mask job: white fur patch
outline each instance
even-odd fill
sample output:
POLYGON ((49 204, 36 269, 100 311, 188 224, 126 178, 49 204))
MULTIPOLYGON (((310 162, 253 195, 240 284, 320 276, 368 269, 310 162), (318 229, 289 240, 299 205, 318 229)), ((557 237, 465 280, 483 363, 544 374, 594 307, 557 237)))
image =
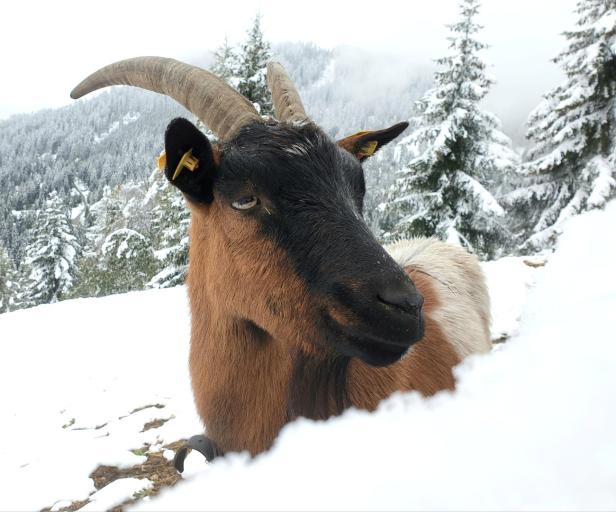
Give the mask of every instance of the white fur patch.
POLYGON ((299 156, 307 156, 308 154, 308 144, 306 144, 294 143, 283 149, 284 152, 299 156))
POLYGON ((431 277, 439 297, 440 307, 432 313, 432 320, 438 323, 450 343, 462 359, 470 354, 488 352, 491 348, 489 327, 490 323, 490 301, 484 275, 477 259, 462 248, 445 243, 433 238, 418 238, 398 242, 385 247, 389 253, 403 268, 410 267, 431 277))

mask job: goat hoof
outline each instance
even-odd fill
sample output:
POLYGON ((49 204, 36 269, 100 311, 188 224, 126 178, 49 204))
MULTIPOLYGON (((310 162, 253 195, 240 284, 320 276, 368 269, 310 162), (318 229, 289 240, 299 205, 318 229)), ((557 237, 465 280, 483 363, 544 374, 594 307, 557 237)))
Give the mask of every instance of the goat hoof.
POLYGON ((209 463, 217 457, 222 456, 223 452, 215 445, 215 443, 205 436, 201 435, 195 435, 190 438, 186 444, 176 452, 174 459, 174 466, 179 473, 184 472, 184 461, 190 450, 195 450, 202 454, 209 463))

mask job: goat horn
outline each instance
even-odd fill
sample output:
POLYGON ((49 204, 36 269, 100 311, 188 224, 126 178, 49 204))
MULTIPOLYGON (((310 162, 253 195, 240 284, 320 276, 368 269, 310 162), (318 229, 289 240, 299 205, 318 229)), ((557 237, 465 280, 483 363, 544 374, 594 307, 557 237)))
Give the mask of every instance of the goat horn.
POLYGON ((306 113, 299 95, 294 85, 283 66, 277 62, 270 62, 267 67, 267 80, 272 96, 275 114, 279 121, 285 122, 302 124, 310 121, 306 113))
POLYGON ((232 138, 242 126, 255 122, 263 121, 252 104, 218 77, 200 68, 167 58, 157 57, 137 57, 114 63, 100 69, 89 76, 73 89, 70 95, 75 100, 95 90, 112 85, 131 85, 170 96, 199 118, 223 141, 232 138))

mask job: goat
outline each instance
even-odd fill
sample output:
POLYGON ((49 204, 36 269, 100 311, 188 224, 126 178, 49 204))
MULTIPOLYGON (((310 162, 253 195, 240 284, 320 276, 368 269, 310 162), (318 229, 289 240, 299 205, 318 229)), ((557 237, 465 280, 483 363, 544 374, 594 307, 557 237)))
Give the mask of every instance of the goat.
POLYGON ((273 62, 267 68, 276 119, 263 119, 250 102, 210 72, 171 59, 144 56, 112 64, 90 75, 70 93, 74 99, 108 85, 127 84, 172 96, 207 125, 219 138, 214 144, 188 120, 180 118, 171 121, 165 133, 166 177, 185 195, 191 214, 188 285, 192 321, 189 363, 195 403, 206 430, 209 456, 244 450, 254 455, 269 449, 283 425, 300 416, 322 420, 352 407, 371 410, 395 391, 416 390, 426 396, 455 387, 452 369, 470 354, 490 351, 489 300, 484 278, 476 258, 461 249, 433 239, 405 240, 384 249, 369 231, 362 214, 365 189, 363 161, 402 132, 409 123, 400 123, 384 130, 360 132, 336 143, 308 118, 295 87, 281 65, 273 62))

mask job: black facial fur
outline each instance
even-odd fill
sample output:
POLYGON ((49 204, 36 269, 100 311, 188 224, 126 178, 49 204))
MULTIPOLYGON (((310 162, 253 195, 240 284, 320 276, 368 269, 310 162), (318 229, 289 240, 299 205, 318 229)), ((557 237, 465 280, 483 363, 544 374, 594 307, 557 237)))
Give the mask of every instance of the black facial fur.
POLYGON ((370 232, 362 217, 362 208, 365 189, 363 170, 358 159, 349 152, 341 148, 314 125, 294 126, 279 124, 254 124, 241 130, 235 139, 222 147, 222 157, 215 189, 215 198, 228 205, 249 193, 261 198, 262 206, 234 214, 251 216, 259 221, 263 235, 273 240, 289 257, 311 293, 333 306, 341 306, 358 320, 355 325, 337 326, 324 306, 321 323, 323 339, 343 355, 363 358, 369 364, 381 366, 396 362, 423 334, 423 322, 420 311, 406 313, 378 298, 385 287, 402 289, 402 293, 417 294, 409 278, 385 251, 370 232))
MULTIPOLYGON (((285 252, 294 265, 297 273, 322 309, 318 326, 322 332, 322 342, 328 343, 337 354, 347 357, 359 357, 369 364, 381 366, 395 362, 424 334, 420 308, 406 308, 418 295, 410 279, 385 251, 370 232, 362 217, 365 184, 363 170, 359 158, 333 141, 313 124, 298 126, 275 123, 256 123, 243 127, 235 138, 219 148, 219 163, 207 138, 185 119, 176 119, 167 128, 166 141, 168 178, 185 151, 191 149, 200 162, 197 171, 184 170, 173 183, 193 201, 205 202, 218 201, 232 215, 248 216, 258 221, 262 233, 285 252), (248 196, 259 198, 259 204, 241 211, 232 208, 232 204, 248 196), (344 324, 335 321, 330 313, 331 308, 342 312, 350 321, 344 324), (393 301, 382 298, 394 297, 393 301)), ((389 141, 407 125, 402 124, 377 133, 379 145, 389 141)))

